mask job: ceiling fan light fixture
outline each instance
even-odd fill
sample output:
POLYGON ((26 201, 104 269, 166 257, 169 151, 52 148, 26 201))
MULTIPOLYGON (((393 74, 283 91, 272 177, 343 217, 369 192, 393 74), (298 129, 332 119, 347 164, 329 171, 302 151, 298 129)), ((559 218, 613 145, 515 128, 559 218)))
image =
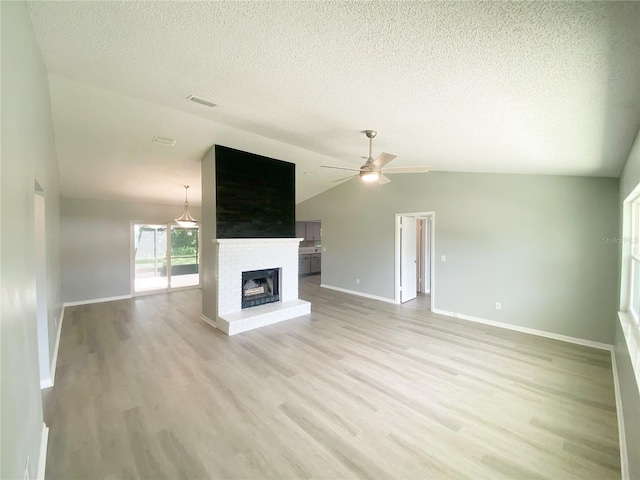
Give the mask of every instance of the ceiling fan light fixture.
POLYGON ((360 176, 363 182, 373 182, 377 181, 380 176, 380 172, 372 171, 368 172, 362 172, 361 171, 360 176))
POLYGON ((187 193, 189 186, 184 184, 185 192, 185 196, 184 211, 181 217, 174 220, 180 226, 184 228, 193 227, 197 226, 197 220, 192 217, 189 212, 189 203, 187 197, 187 193))
MULTIPOLYGON (((376 182, 380 185, 388 184, 391 180, 384 174, 413 173, 424 173, 429 171, 429 167, 420 166, 404 167, 394 167, 388 168, 387 165, 396 158, 396 155, 385 152, 383 152, 374 159, 372 155, 372 140, 378 133, 373 130, 365 130, 364 132, 369 140, 369 155, 365 164, 358 168, 328 165, 321 165, 321 167, 343 170, 348 170, 357 172, 363 182, 372 183, 376 182)), ((334 180, 334 182, 341 182, 346 179, 334 180)))

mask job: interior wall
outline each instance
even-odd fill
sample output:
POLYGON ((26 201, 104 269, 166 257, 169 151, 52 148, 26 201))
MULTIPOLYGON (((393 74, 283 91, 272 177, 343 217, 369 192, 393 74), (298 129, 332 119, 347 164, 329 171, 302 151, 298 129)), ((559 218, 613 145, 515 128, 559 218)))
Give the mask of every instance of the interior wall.
POLYGON ((433 238, 435 242, 435 279, 433 295, 437 309, 599 342, 612 344, 616 306, 617 247, 602 240, 618 235, 618 180, 610 178, 432 172, 427 174, 393 175, 388 185, 363 185, 356 178, 297 205, 297 218, 319 218, 323 226, 323 262, 322 283, 390 299, 394 299, 394 219, 396 213, 434 211, 436 216, 433 238), (502 311, 495 310, 495 302, 502 302, 502 311), (440 262, 441 255, 446 255, 446 262, 440 262))
POLYGON ((216 277, 217 273, 216 256, 216 245, 211 241, 217 237, 216 226, 216 179, 215 146, 210 148, 203 158, 201 167, 202 171, 202 223, 201 228, 202 256, 202 305, 203 315, 215 323, 217 319, 217 292, 216 277))
MULTIPOLYGON (((620 393, 625 424, 625 432, 627 445, 630 479, 640 478, 640 431, 640 387, 637 382, 624 332, 620 323, 616 321, 616 326, 614 338, 614 344, 620 389, 620 393)), ((620 179, 620 193, 619 204, 620 216, 622 218, 623 202, 640 183, 640 132, 639 130, 620 179)), ((628 262, 628 248, 623 250, 621 262, 628 262)), ((628 238, 620 232, 618 238, 623 239, 628 238)), ((622 288, 627 289, 626 282, 621 282, 622 288)), ((626 297, 620 291, 620 297, 626 297)), ((621 308, 626 309, 626 302, 621 308)), ((636 350, 640 347, 636 344, 636 350)))
MULTIPOLYGON (((69 198, 61 197, 61 229, 63 272, 62 278, 64 302, 75 302, 131 295, 131 222, 168 224, 183 213, 183 204, 177 206, 69 198)), ((193 217, 200 221, 201 215, 201 208, 191 206, 190 211, 193 217)), ((177 185, 176 196, 177 200, 181 200, 180 193, 177 185)))
POLYGON ((47 74, 33 32, 26 6, 23 2, 0 2, 1 26, 1 124, 1 212, 1 371, 1 457, 0 478, 23 478, 27 458, 30 479, 36 477, 43 424, 43 418, 38 359, 35 280, 34 204, 35 180, 41 185, 45 195, 46 251, 48 295, 48 330, 51 356, 54 349, 58 323, 62 309, 60 253, 59 185, 47 74))

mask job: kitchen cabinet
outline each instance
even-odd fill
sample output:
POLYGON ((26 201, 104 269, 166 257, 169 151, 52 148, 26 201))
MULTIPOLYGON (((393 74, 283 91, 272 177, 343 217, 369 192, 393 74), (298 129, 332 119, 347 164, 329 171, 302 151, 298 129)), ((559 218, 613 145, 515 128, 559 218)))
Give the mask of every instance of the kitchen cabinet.
POLYGON ((306 222, 296 221, 295 226, 296 238, 302 238, 306 241, 321 241, 321 222, 306 222))
POLYGON ((296 238, 301 238, 306 239, 306 222, 295 221, 295 226, 296 238))
POLYGON ((305 240, 314 241, 321 241, 321 222, 306 222, 306 233, 305 240))
POLYGON ((303 250, 309 250, 316 251, 313 253, 299 253, 299 276, 304 276, 312 274, 317 274, 321 272, 321 261, 322 255, 320 252, 320 247, 314 249, 309 247, 303 250))
POLYGON ((299 257, 299 275, 305 275, 311 273, 311 255, 309 254, 300 254, 299 257))
POLYGON ((313 273, 320 273, 321 271, 321 259, 322 255, 319 253, 315 253, 317 254, 311 254, 310 257, 310 272, 313 273))

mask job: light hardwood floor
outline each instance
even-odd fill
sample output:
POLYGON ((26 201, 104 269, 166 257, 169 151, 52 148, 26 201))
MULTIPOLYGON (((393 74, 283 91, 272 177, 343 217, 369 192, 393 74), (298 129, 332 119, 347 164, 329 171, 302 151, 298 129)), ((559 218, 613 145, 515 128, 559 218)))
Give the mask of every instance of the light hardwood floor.
POLYGON ((620 478, 618 436, 610 353, 431 314, 424 300, 398 306, 319 288, 319 276, 301 279, 301 297, 312 302, 313 314, 228 338, 200 320, 201 291, 193 290, 66 309, 55 386, 45 394, 45 418, 50 428, 47 479, 133 478, 435 478, 523 478, 586 479, 620 478))

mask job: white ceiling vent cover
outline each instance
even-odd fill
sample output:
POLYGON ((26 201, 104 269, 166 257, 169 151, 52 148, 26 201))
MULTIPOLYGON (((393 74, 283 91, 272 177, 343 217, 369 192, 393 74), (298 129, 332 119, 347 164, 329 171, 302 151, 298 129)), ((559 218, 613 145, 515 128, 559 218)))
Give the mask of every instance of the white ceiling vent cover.
POLYGON ((196 103, 198 103, 211 108, 216 106, 218 105, 213 102, 194 95, 189 95, 191 96, 187 97, 188 99, 196 103))
POLYGON ((159 137, 155 136, 157 137, 154 137, 153 142, 154 143, 167 146, 171 146, 171 147, 175 146, 176 142, 176 140, 165 138, 159 137))

